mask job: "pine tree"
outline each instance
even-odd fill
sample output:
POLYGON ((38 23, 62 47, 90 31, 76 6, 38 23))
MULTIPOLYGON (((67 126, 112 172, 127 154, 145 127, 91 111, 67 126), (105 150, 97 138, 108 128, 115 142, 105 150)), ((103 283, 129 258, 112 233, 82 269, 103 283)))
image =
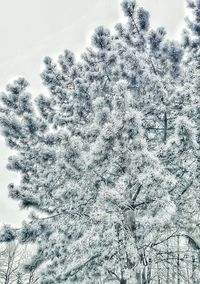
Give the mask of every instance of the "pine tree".
POLYGON ((31 272, 41 266, 40 283, 94 283, 100 279, 104 281, 112 280, 122 284, 127 284, 133 282, 147 284, 157 275, 152 267, 156 267, 159 254, 157 249, 160 245, 167 251, 167 241, 179 233, 194 241, 190 234, 188 224, 196 218, 187 209, 193 204, 198 205, 198 184, 199 154, 197 116, 192 115, 182 84, 185 79, 185 64, 183 60, 191 40, 185 31, 184 45, 165 39, 165 29, 150 30, 149 13, 136 5, 135 1, 123 0, 122 7, 127 20, 126 24, 117 24, 113 33, 101 26, 96 29, 92 37, 91 45, 82 55, 82 59, 77 63, 73 53, 67 49, 55 62, 49 56, 44 59, 45 68, 41 75, 44 84, 48 89, 48 95, 38 95, 34 101, 28 90, 28 83, 24 78, 20 78, 9 84, 1 97, 1 116, 0 121, 3 134, 9 147, 16 151, 9 159, 8 168, 21 174, 20 184, 9 184, 9 193, 11 198, 18 200, 21 208, 32 208, 32 213, 18 230, 5 225, 0 232, 0 242, 11 241, 16 238, 22 243, 37 243, 37 252, 25 269, 31 272))
MULTIPOLYGON (((12 239, 16 236, 22 243, 31 242, 38 242, 38 253, 26 267, 30 271, 48 259, 41 283, 73 281, 80 283, 99 276, 106 277, 110 274, 115 275, 120 281, 124 281, 133 275, 134 266, 139 262, 142 267, 146 265, 144 246, 150 243, 152 230, 157 231, 159 225, 158 221, 168 197, 164 189, 171 180, 163 178, 164 174, 158 160, 148 151, 141 123, 142 119, 141 114, 133 108, 132 96, 127 89, 127 82, 121 81, 110 87, 111 99, 101 96, 96 97, 91 103, 91 118, 83 124, 82 129, 77 123, 61 126, 57 129, 50 126, 35 115, 30 102, 28 110, 33 112, 28 114, 24 111, 19 112, 18 108, 21 97, 27 97, 24 89, 25 81, 21 79, 8 88, 9 94, 4 95, 4 105, 7 106, 5 98, 15 96, 15 108, 9 117, 1 118, 5 133, 8 129, 7 126, 11 119, 13 124, 17 122, 24 129, 20 132, 18 128, 12 126, 13 132, 8 134, 8 143, 14 145, 21 155, 10 158, 8 168, 21 172, 22 178, 20 186, 10 185, 9 189, 11 197, 20 200, 22 208, 32 207, 49 215, 41 218, 33 214, 30 221, 24 223, 21 229, 15 231, 6 226, 1 237, 2 241, 12 239), (32 120, 31 125, 25 126, 27 122, 27 117, 32 120), (20 93, 12 91, 18 89, 20 93)), ((8 108, 3 108, 7 114, 8 108)), ((154 240, 156 234, 152 234, 154 240)))

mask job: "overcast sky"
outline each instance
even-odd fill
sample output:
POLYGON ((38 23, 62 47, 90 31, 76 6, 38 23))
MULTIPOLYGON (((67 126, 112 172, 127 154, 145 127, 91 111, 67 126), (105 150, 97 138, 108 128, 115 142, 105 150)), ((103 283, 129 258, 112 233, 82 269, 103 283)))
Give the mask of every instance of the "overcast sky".
MULTIPOLYGON (((108 27, 112 27, 122 16, 119 0, 18 0, 0 0, 0 90, 2 91, 9 80, 17 76, 23 76, 28 80, 35 95, 46 90, 41 86, 40 74, 42 67, 42 62, 45 55, 49 55, 55 57, 65 49, 67 48, 79 53, 89 42, 89 36, 96 26, 103 24, 108 27)), ((138 2, 151 13, 151 22, 153 27, 164 26, 168 33, 169 37, 176 39, 180 35, 185 13, 185 0, 138 0, 138 2)), ((7 198, 7 184, 14 181, 18 181, 18 176, 7 171, 5 167, 7 162, 7 158, 10 153, 5 145, 2 138, 0 140, 0 223, 8 223, 14 225, 18 225, 25 216, 26 213, 18 209, 17 203, 7 198)))

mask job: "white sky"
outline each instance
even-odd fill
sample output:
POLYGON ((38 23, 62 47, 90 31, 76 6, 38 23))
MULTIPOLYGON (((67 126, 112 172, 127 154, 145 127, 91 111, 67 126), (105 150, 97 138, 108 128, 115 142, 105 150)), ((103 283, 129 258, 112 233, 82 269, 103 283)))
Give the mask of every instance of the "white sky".
MULTIPOLYGON (((65 49, 70 49, 75 52, 80 52, 88 44, 89 36, 96 26, 103 24, 108 27, 112 27, 122 16, 120 9, 120 0, 25 0, 0 0, 0 90, 2 91, 9 80, 17 76, 23 76, 28 80, 35 95, 46 90, 41 86, 40 73, 44 56, 49 55, 55 57, 65 49)), ((151 22, 153 27, 164 26, 168 33, 169 37, 176 39, 180 35, 185 13, 185 0, 138 0, 138 4, 140 4, 151 13, 151 22)), ((25 212, 19 210, 16 202, 8 198, 7 185, 11 182, 18 180, 18 176, 6 170, 7 158, 10 153, 1 137, 0 139, 0 223, 8 223, 14 225, 18 225, 25 216, 25 212)))

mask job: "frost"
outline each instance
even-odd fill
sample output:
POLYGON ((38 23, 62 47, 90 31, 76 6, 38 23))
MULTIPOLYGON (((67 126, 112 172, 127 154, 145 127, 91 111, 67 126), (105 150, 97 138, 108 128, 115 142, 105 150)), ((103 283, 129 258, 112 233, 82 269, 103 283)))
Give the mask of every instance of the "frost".
MULTIPOLYGON (((22 243, 35 243, 37 247, 35 255, 25 268, 30 271, 39 268, 41 273, 40 284, 55 283, 107 283, 111 280, 124 284, 139 283, 161 282, 171 283, 175 280, 172 271, 177 271, 177 259, 180 260, 180 275, 188 277, 186 272, 183 251, 197 256, 199 243, 199 155, 200 129, 199 102, 200 80, 199 61, 199 1, 194 1, 190 6, 195 17, 190 22, 184 39, 179 43, 165 38, 165 28, 152 30, 149 23, 149 14, 134 1, 124 0, 121 5, 128 22, 124 24, 119 23, 113 32, 101 26, 95 30, 91 40, 91 46, 84 51, 79 62, 75 61, 75 55, 67 49, 59 56, 57 61, 47 56, 44 60, 44 69, 41 75, 43 83, 48 89, 48 94, 37 96, 35 100, 28 91, 28 83, 22 77, 8 85, 0 100, 0 121, 2 133, 9 147, 15 149, 15 154, 9 158, 7 169, 20 173, 21 178, 19 184, 9 184, 9 196, 18 201, 21 208, 31 208, 33 211, 29 219, 17 231, 5 225, 0 232, 0 242, 11 241, 16 238, 22 243), (162 271, 162 279, 158 279, 158 271, 162 271), (178 237, 184 238, 178 245, 178 237)), ((192 265, 188 263, 188 270, 192 271, 192 265)))

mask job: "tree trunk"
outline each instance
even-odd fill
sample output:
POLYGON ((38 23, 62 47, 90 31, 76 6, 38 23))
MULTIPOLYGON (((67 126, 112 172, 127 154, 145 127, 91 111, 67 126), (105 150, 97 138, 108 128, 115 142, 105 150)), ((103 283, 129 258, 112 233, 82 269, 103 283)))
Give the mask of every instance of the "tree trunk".
POLYGON ((191 276, 192 280, 192 283, 195 284, 196 284, 196 274, 195 276, 196 273, 195 260, 196 262, 195 257, 196 256, 192 256, 192 278, 191 276))
POLYGON ((147 284, 150 284, 151 280, 151 275, 152 265, 152 261, 149 257, 147 272, 147 284))
POLYGON ((165 111, 164 118, 164 139, 163 137, 164 143, 166 143, 167 139, 167 135, 168 123, 167 114, 165 111))
POLYGON ((167 240, 167 284, 170 284, 170 279, 169 281, 170 277, 170 273, 169 258, 169 240, 167 240))
POLYGON ((188 260, 189 262, 189 257, 187 254, 186 259, 186 268, 187 280, 187 284, 190 284, 190 276, 189 269, 189 265, 188 260))
POLYGON ((177 236, 177 284, 180 284, 180 238, 181 237, 177 236))
POLYGON ((140 272, 136 272, 136 284, 141 284, 141 273, 140 272))

